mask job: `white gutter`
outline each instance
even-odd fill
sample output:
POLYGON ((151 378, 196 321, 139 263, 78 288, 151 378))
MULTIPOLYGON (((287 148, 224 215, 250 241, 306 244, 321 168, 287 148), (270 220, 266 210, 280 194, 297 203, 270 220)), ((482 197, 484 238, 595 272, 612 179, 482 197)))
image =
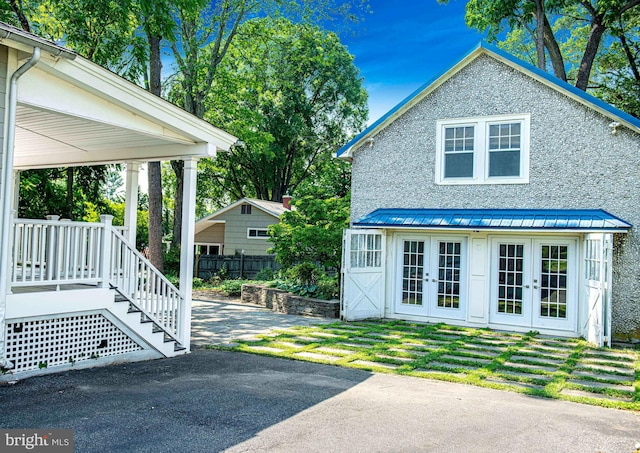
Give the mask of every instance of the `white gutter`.
POLYGON ((18 79, 31 68, 36 65, 40 58, 40 47, 34 47, 33 53, 30 59, 13 73, 10 82, 10 88, 7 107, 8 111, 7 120, 7 135, 6 146, 2 158, 2 187, 0 227, 0 285, 0 367, 7 368, 13 368, 13 364, 6 359, 5 325, 6 303, 6 297, 8 292, 10 275, 9 271, 10 251, 10 233, 12 229, 11 212, 13 201, 12 193, 13 189, 12 178, 14 154, 18 83, 18 79))
POLYGON ((0 24, 0 40, 8 39, 35 48, 39 48, 54 56, 69 59, 75 59, 76 53, 30 33, 24 31, 4 24, 0 24))

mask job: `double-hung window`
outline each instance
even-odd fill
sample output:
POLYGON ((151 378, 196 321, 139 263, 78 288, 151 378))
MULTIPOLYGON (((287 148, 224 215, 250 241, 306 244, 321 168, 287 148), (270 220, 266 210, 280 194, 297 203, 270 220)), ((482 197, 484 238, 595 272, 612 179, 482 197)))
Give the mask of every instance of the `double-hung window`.
POLYGON ((520 115, 442 120, 437 122, 436 184, 506 184, 529 183, 529 114, 520 115))

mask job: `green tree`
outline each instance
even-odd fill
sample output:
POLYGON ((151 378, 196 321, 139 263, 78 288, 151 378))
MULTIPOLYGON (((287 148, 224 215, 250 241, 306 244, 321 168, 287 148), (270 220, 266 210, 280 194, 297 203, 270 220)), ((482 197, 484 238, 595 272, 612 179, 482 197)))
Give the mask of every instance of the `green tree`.
POLYGON ((297 199, 294 203, 296 209, 282 214, 280 223, 269 226, 269 239, 274 245, 270 251, 276 255, 276 261, 286 269, 302 263, 318 263, 327 268, 340 269, 341 263, 342 235, 343 229, 349 227, 350 197, 338 198, 334 197, 323 199, 310 194, 297 199))
MULTIPOLYGON (((125 204, 122 202, 113 202, 107 200, 101 207, 91 202, 85 202, 85 213, 82 220, 88 222, 99 222, 102 214, 114 215, 113 225, 120 226, 124 226, 124 220, 125 204)), ((141 251, 146 245, 146 240, 148 233, 148 211, 144 210, 138 209, 137 213, 136 238, 136 248, 141 251)))
MULTIPOLYGON (((368 0, 347 1, 337 0, 302 0, 291 2, 280 0, 222 0, 214 2, 201 2, 188 8, 178 7, 175 17, 178 23, 177 32, 177 39, 170 44, 179 71, 179 76, 176 81, 178 88, 173 90, 174 95, 173 100, 195 116, 203 118, 208 107, 208 100, 219 74, 219 66, 226 60, 226 56, 233 42, 244 33, 247 40, 246 29, 241 31, 240 27, 245 21, 257 16, 288 17, 300 23, 330 23, 341 19, 347 22, 356 22, 368 9, 368 0)), ((173 226, 173 246, 180 242, 182 219, 181 207, 183 187, 183 161, 172 161, 172 167, 176 175, 176 201, 175 218, 173 226)), ((223 122, 212 122, 218 124, 228 129, 227 124, 223 122)), ((249 55, 243 54, 236 57, 249 59, 249 55)))
POLYGON ((639 14, 640 0, 547 0, 469 0, 466 9, 466 20, 468 25, 487 33, 489 40, 497 40, 502 31, 526 30, 537 52, 536 62, 539 67, 546 70, 545 51, 549 54, 555 75, 563 80, 567 80, 565 64, 568 57, 578 59, 575 75, 575 86, 583 91, 589 88, 593 70, 603 41, 620 33, 620 21, 639 14), (582 33, 586 29, 580 40, 573 39, 572 32, 582 33), (563 46, 567 42, 571 42, 571 47, 563 46))
POLYGON ((207 100, 207 111, 204 117, 213 123, 224 124, 227 130, 243 139, 243 144, 233 147, 230 152, 219 156, 204 172, 235 199, 252 195, 261 199, 280 201, 287 192, 293 192, 305 180, 321 173, 323 166, 332 165, 332 152, 348 137, 362 128, 367 118, 366 95, 359 72, 353 63, 353 58, 335 35, 308 24, 294 24, 287 20, 266 18, 249 21, 242 26, 235 42, 228 50, 229 58, 218 67, 217 76, 207 100))
POLYGON ((71 172, 69 168, 27 170, 20 173, 20 194, 18 216, 25 218, 42 218, 47 215, 58 215, 73 220, 82 218, 85 214, 85 203, 90 202, 100 207, 105 207, 107 201, 103 197, 103 189, 106 178, 109 172, 109 166, 91 166, 89 167, 76 167, 71 172), (68 178, 72 175, 72 180, 68 178))

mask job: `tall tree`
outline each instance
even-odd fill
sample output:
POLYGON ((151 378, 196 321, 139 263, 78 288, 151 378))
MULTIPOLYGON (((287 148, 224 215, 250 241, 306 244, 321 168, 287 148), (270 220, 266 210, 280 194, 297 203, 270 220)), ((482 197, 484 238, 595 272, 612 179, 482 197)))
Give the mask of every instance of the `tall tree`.
POLYGON ((587 25, 588 32, 579 49, 575 48, 571 49, 572 53, 579 52, 579 61, 575 73, 575 87, 585 91, 589 86, 594 64, 605 36, 616 29, 622 16, 631 14, 638 15, 640 0, 549 0, 545 2, 541 0, 471 0, 467 4, 466 15, 467 24, 487 33, 490 40, 496 40, 501 32, 522 28, 528 30, 537 48, 537 62, 540 67, 546 69, 542 47, 542 43, 550 57, 555 75, 563 80, 567 80, 565 64, 568 55, 561 51, 561 41, 566 38, 567 28, 560 31, 554 30, 549 21, 550 16, 556 21, 563 18, 570 18, 576 28, 587 25))
MULTIPOLYGON (((172 17, 172 5, 167 1, 141 0, 141 22, 147 41, 149 54, 148 67, 145 77, 147 90, 158 97, 162 96, 162 71, 161 42, 164 36, 173 41, 175 24, 172 17)), ((162 222, 162 179, 160 161, 148 162, 148 192, 149 196, 148 205, 149 212, 148 219, 148 237, 149 259, 154 266, 163 273, 164 269, 162 239, 163 235, 162 222)))
POLYGON ((299 184, 330 161, 332 152, 345 138, 361 129, 367 117, 366 96, 358 70, 353 63, 353 58, 335 35, 308 24, 293 24, 287 19, 252 19, 243 25, 236 40, 229 50, 229 58, 218 67, 218 73, 208 97, 205 117, 212 122, 226 125, 227 130, 243 138, 243 143, 217 159, 208 173, 226 190, 238 197, 249 195, 279 202, 287 192, 293 192, 299 184))
MULTIPOLYGON (((180 89, 175 91, 181 94, 173 100, 200 119, 205 117, 207 99, 212 89, 219 67, 224 61, 230 46, 239 35, 239 27, 245 21, 253 17, 266 15, 278 17, 283 16, 290 17, 301 23, 314 23, 325 21, 345 20, 349 22, 357 21, 368 9, 368 0, 347 1, 339 0, 301 0, 290 2, 279 0, 221 0, 214 2, 201 1, 187 6, 179 6, 176 16, 178 23, 176 40, 170 44, 179 72, 180 89)), ((183 161, 173 161, 172 166, 176 175, 176 206, 173 230, 173 246, 180 243, 182 226, 181 207, 183 184, 183 161)), ((227 129, 226 123, 212 123, 221 125, 227 129)))
POLYGON ((82 218, 86 212, 86 202, 101 207, 106 206, 106 201, 103 196, 103 187, 110 169, 106 166, 92 166, 86 167, 29 170, 21 172, 20 183, 20 197, 19 216, 27 218, 42 218, 47 215, 59 215, 74 220, 82 218))

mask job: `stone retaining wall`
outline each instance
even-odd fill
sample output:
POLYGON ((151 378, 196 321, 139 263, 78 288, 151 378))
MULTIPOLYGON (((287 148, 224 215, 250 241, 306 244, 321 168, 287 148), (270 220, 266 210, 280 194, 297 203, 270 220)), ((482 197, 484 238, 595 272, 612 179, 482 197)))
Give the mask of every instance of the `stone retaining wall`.
POLYGON ((339 318, 340 304, 338 300, 334 300, 328 301, 297 296, 282 290, 262 285, 243 284, 241 292, 241 302, 263 306, 277 312, 289 314, 319 317, 334 318, 339 318))

